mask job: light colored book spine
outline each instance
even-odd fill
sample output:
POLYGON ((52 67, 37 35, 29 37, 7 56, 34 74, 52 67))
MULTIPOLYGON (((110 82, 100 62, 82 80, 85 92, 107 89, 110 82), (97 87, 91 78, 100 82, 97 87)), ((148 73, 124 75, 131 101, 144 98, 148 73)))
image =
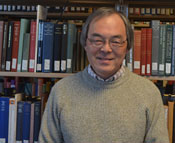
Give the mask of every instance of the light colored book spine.
POLYGON ((29 20, 27 19, 21 19, 20 32, 19 45, 18 54, 18 58, 17 71, 20 72, 21 72, 22 68, 21 70, 22 66, 22 55, 24 38, 24 33, 28 33, 29 31, 29 20))
POLYGON ((11 143, 15 143, 16 139, 16 117, 17 113, 16 115, 17 111, 17 102, 15 98, 10 98, 9 103, 9 119, 8 134, 8 142, 11 143))
POLYGON ((39 27, 39 21, 42 20, 46 20, 47 16, 47 8, 44 7, 40 5, 38 5, 37 8, 37 13, 36 28, 36 34, 35 49, 35 57, 34 68, 34 72, 36 72, 37 68, 37 55, 38 45, 38 41, 39 27))

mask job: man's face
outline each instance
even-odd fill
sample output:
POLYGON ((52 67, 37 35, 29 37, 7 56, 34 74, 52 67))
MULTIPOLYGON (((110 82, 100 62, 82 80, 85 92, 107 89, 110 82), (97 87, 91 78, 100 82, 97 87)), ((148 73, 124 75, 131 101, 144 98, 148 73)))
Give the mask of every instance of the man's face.
POLYGON ((119 15, 115 14, 111 14, 113 15, 103 17, 97 20, 93 20, 90 25, 89 28, 88 35, 85 48, 87 55, 89 61, 92 67, 96 74, 104 79, 106 79, 114 74, 119 70, 124 58, 127 51, 127 43, 126 39, 127 39, 125 26, 123 21, 122 20, 119 15), (117 44, 121 42, 122 44, 117 44))

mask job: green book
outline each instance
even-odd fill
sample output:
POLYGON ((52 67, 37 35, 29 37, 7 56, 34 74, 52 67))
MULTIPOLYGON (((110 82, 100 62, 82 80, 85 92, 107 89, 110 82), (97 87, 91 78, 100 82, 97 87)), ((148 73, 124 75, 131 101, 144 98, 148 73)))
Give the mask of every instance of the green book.
POLYGON ((76 25, 72 23, 68 23, 68 30, 67 43, 68 41, 67 48, 67 65, 66 72, 68 73, 72 73, 73 71, 73 66, 72 68, 73 63, 72 65, 73 61, 73 49, 74 45, 76 42, 76 25))
POLYGON ((22 57, 22 72, 28 72, 28 68, 29 58, 29 54, 30 40, 30 33, 25 33, 24 36, 23 46, 22 57))
POLYGON ((30 27, 30 21, 27 19, 21 19, 20 32, 19 42, 18 57, 17 71, 20 72, 22 71, 22 55, 23 51, 22 53, 23 49, 24 35, 25 33, 29 33, 30 27))

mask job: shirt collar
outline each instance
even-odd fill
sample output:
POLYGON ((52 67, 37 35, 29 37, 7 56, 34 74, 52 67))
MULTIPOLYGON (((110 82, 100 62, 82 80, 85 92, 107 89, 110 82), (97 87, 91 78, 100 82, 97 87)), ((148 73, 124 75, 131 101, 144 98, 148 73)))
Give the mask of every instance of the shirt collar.
POLYGON ((123 65, 121 67, 116 73, 107 79, 104 79, 98 76, 92 69, 91 65, 88 65, 88 74, 90 74, 90 75, 98 80, 106 82, 110 82, 116 80, 120 77, 124 75, 125 71, 125 69, 123 65))

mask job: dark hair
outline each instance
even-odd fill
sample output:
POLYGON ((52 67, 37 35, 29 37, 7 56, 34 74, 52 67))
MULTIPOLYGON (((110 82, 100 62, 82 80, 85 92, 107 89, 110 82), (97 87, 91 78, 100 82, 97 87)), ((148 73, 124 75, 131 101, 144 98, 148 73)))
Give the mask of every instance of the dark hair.
POLYGON ((115 10, 116 9, 103 7, 98 9, 90 15, 87 19, 84 25, 83 26, 81 35, 80 40, 80 42, 83 48, 86 44, 86 41, 89 29, 89 26, 94 19, 98 20, 99 19, 103 17, 108 16, 114 14, 116 14, 120 16, 123 21, 125 25, 127 38, 127 48, 128 50, 132 48, 133 47, 134 39, 133 30, 131 25, 128 19, 125 15, 120 12, 118 12, 115 10))

